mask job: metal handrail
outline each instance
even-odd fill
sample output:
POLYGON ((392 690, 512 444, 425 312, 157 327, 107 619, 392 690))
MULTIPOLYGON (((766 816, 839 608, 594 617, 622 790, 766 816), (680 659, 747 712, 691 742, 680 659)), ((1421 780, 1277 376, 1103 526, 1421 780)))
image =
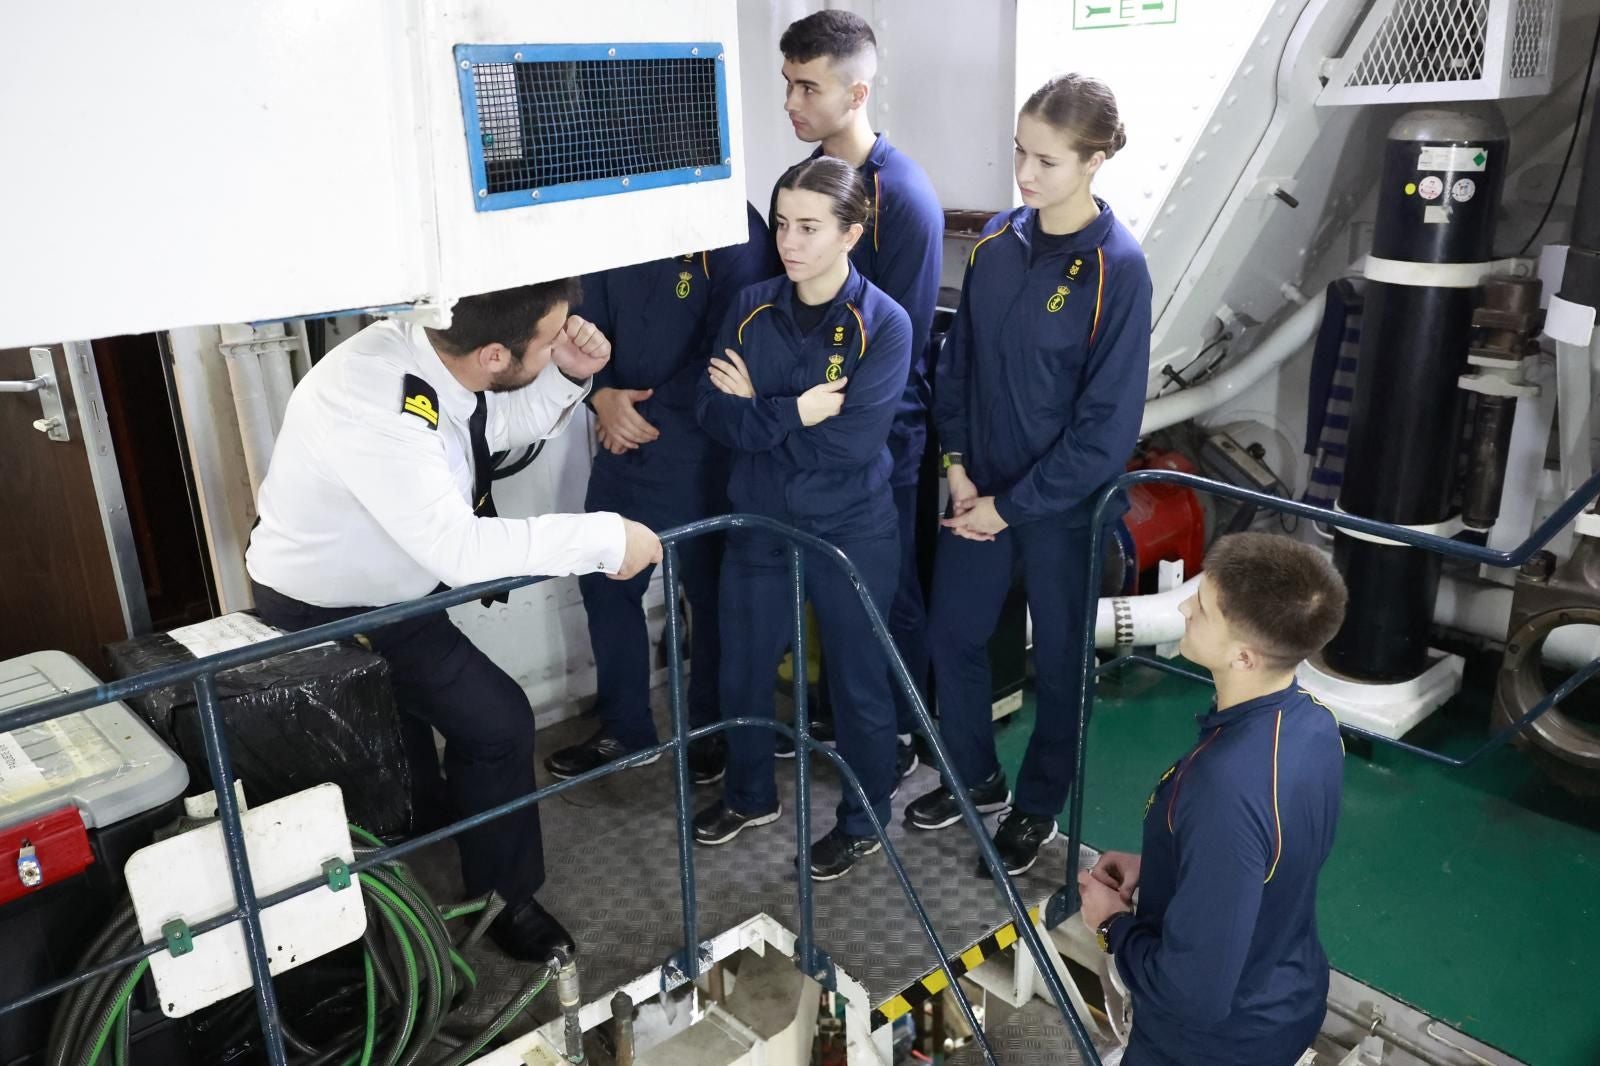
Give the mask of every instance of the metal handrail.
MULTIPOLYGON (((1218 496, 1433 552, 1439 555, 1500 568, 1518 568, 1544 547, 1600 495, 1600 472, 1588 478, 1516 548, 1502 551, 1251 490, 1193 474, 1163 469, 1143 469, 1124 473, 1098 493, 1090 528, 1088 593, 1086 597, 1076 759, 1071 789, 1064 884, 1046 907, 1046 926, 1054 928, 1079 909, 1077 870, 1083 844, 1084 781, 1087 762, 1088 723, 1093 710, 1096 676, 1131 660, 1176 675, 1209 682, 1209 678, 1176 665, 1142 656, 1129 656, 1097 668, 1095 664, 1095 636, 1099 588, 1103 566, 1106 522, 1112 502, 1130 487, 1144 482, 1180 485, 1211 496, 1218 496)), ((1600 673, 1600 658, 1583 667, 1516 722, 1506 726, 1472 754, 1460 760, 1363 729, 1341 725, 1342 730, 1450 766, 1466 766, 1497 747, 1561 702, 1585 681, 1600 673)))
MULTIPOLYGON (((674 758, 684 936, 683 954, 668 963, 690 980, 699 976, 700 964, 687 750, 690 742, 731 728, 766 727, 793 737, 797 746, 827 757, 866 811, 890 865, 989 1064, 995 1063, 993 1050, 898 853, 856 775, 840 754, 811 738, 805 688, 805 553, 813 554, 842 569, 856 589, 871 626, 928 741, 935 765, 945 777, 1026 945, 1086 1064, 1099 1066, 1100 1059, 1068 997, 1061 978, 949 756, 918 689, 854 563, 834 545, 763 516, 731 515, 702 520, 662 534, 673 739, 401 843, 362 855, 349 866, 352 874, 400 857, 593 780, 626 770, 671 750, 674 758), (767 718, 737 718, 689 730, 684 695, 678 593, 677 544, 694 537, 736 529, 758 529, 789 542, 794 613, 795 727, 767 718)), ((184 682, 192 683, 236 901, 234 909, 193 925, 196 936, 239 920, 243 927, 265 1047, 271 1066, 287 1066, 286 1048, 260 922, 262 910, 327 885, 325 878, 314 878, 261 898, 254 894, 215 683, 221 671, 362 632, 545 580, 522 576, 482 582, 362 614, 0 713, 0 731, 8 731, 184 682)), ((833 964, 815 945, 811 879, 802 868, 796 880, 800 928, 795 945, 801 971, 832 986, 833 964)), ((0 1006, 1 1016, 167 949, 165 942, 147 944, 114 960, 54 982, 0 1006)), ((802 856, 809 853, 810 760, 798 759, 796 776, 797 838, 802 856)))

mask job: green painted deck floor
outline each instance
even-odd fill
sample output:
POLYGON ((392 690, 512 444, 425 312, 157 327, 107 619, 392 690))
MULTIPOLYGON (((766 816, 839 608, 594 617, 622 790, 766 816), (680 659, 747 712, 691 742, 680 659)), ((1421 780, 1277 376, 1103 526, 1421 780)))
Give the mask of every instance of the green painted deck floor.
MULTIPOLYGON (((1347 757, 1343 805, 1336 846, 1320 882, 1319 926, 1334 967, 1536 1066, 1594 1066, 1600 1058, 1600 801, 1576 800, 1549 783, 1521 753, 1507 746, 1465 769, 1451 769, 1387 748, 1347 757)), ((1138 850, 1143 804, 1159 774, 1196 739, 1195 716, 1206 712, 1211 689, 1150 670, 1131 669, 1101 684, 1090 734, 1085 837, 1099 849, 1138 850)), ((1466 691, 1407 738, 1459 758, 1486 738, 1487 696, 1496 663, 1486 660, 1469 664, 1466 691)), ((1001 733, 1001 759, 1013 776, 1032 726, 1032 697, 1001 733)))

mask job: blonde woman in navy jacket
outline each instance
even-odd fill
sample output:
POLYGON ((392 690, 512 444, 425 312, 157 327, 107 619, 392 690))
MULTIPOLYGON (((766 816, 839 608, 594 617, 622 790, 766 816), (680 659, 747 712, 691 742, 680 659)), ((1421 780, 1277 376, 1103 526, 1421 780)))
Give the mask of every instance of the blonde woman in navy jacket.
MULTIPOLYGON (((910 364, 911 330, 907 313, 855 270, 848 253, 864 232, 870 207, 858 172, 842 160, 819 156, 792 167, 779 182, 774 229, 785 275, 743 290, 725 321, 697 399, 697 413, 707 433, 734 452, 729 494, 734 511, 767 516, 833 543, 855 563, 879 612, 888 611, 899 569, 898 523, 890 480, 893 465, 887 441, 910 364)), ((823 558, 807 556, 806 591, 819 622, 836 709, 838 748, 861 781, 878 818, 887 823, 896 779, 896 712, 883 657, 854 586, 843 572, 823 558)), ((787 543, 771 534, 738 530, 728 537, 721 580, 722 670, 720 701, 724 716, 773 716, 773 671, 792 638, 793 612, 787 543)), ((731 730, 723 800, 696 816, 695 839, 706 846, 727 843, 745 828, 769 824, 782 814, 775 779, 775 734, 765 729, 731 730)), ((867 814, 848 790, 834 829, 811 846, 810 876, 831 881, 880 848, 867 814)))
MULTIPOLYGON (((1016 122, 1015 173, 1025 206, 993 218, 969 257, 961 301, 939 363, 934 411, 952 502, 937 549, 929 632, 941 729, 958 773, 980 811, 1010 810, 999 825, 994 842, 1010 874, 1031 868, 1067 799, 1076 752, 1090 515, 1098 492, 1124 469, 1139 435, 1148 373, 1152 283, 1138 242, 1090 190, 1097 169, 1126 142, 1113 95, 1101 82, 1077 74, 1049 81, 1026 102, 1016 122), (1035 725, 1018 778, 1014 803, 995 754, 987 648, 1014 573, 1019 567, 1026 586, 1037 676, 1035 725)), ((905 817, 913 828, 939 830, 960 819, 955 798, 944 786, 912 802, 905 817)))

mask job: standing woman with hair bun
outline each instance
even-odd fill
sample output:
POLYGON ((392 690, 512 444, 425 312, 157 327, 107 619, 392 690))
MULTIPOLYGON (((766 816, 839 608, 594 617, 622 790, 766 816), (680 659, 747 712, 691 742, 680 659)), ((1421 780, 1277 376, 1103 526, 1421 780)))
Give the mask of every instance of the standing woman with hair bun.
MULTIPOLYGON (((867 194, 861 175, 845 161, 825 156, 806 160, 787 171, 777 185, 774 219, 777 247, 786 274, 743 290, 724 322, 696 402, 705 431, 734 452, 728 494, 735 511, 773 518, 836 545, 854 563, 877 610, 887 613, 899 572, 899 529, 890 478, 889 434, 909 370, 912 332, 907 312, 859 273, 848 255, 870 221, 867 194)), ((835 697, 838 748, 858 777, 879 820, 887 825, 896 781, 896 713, 885 662, 854 583, 829 560, 807 554, 805 589, 820 624, 827 668, 835 697)), ((724 716, 774 717, 774 670, 793 633, 788 542, 762 530, 734 530, 728 535, 721 580, 721 706, 724 716)), ((696 815, 694 835, 702 845, 726 844, 745 829, 774 822, 782 812, 775 781, 775 733, 762 727, 730 730, 723 800, 696 815)), ((808 868, 814 880, 832 880, 881 847, 866 811, 847 788, 835 828, 812 845, 808 868)))
MULTIPOLYGON (((998 852, 1013 876, 1032 867, 1067 799, 1075 763, 1091 512, 1098 492, 1124 469, 1139 435, 1148 373, 1152 286, 1145 259, 1136 240, 1090 188, 1098 169, 1127 142, 1114 97, 1104 83, 1077 73, 1052 78, 1029 98, 1018 115, 1013 166, 1024 206, 992 218, 969 257, 960 304, 939 363, 934 411, 952 503, 937 548, 928 633, 942 730, 957 773, 981 812, 1008 810, 994 837, 998 852), (1037 717, 1013 798, 997 759, 991 716, 991 682, 987 650, 1014 572, 1021 567, 1033 627, 1037 717)), ((947 783, 910 804, 905 819, 914 828, 936 831, 960 820, 959 807, 947 783)))

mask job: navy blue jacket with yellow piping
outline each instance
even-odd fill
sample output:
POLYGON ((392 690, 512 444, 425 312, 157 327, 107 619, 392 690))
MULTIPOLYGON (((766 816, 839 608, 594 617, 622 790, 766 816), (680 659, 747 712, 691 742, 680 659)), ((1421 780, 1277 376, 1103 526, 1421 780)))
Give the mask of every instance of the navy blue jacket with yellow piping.
POLYGON ((994 495, 999 513, 1011 526, 1064 513, 1086 526, 1097 491, 1123 471, 1139 435, 1148 374, 1152 284, 1141 248, 1103 202, 1097 219, 1050 251, 1034 254, 1035 210, 1024 207, 994 216, 970 254, 960 304, 939 362, 934 411, 942 451, 962 453, 967 473, 982 495, 994 495))
POLYGON ((1135 1044, 1159 1054, 1147 1056, 1191 1066, 1293 1063, 1315 1037, 1325 1013, 1330 967, 1317 934, 1315 908, 1318 875, 1333 846, 1341 795, 1343 746, 1333 713, 1292 683, 1289 688, 1199 718, 1199 743, 1163 775, 1146 805, 1137 914, 1111 923, 1109 943, 1134 1003, 1135 1044))
POLYGON ((757 210, 747 203, 748 237, 744 244, 613 269, 584 277, 582 305, 574 311, 597 325, 613 344, 612 360, 595 375, 592 393, 604 388, 653 389, 654 394, 635 409, 662 433, 659 439, 616 457, 601 449, 595 462, 631 468, 697 462, 715 447, 699 425, 694 409, 696 388, 704 375, 713 339, 736 296, 746 287, 777 274, 781 268, 772 238, 757 210))
POLYGON ((721 394, 706 376, 698 390, 697 413, 709 436, 735 451, 728 491, 734 510, 772 517, 836 542, 892 534, 898 528, 889 483, 892 464, 887 441, 909 365, 911 329, 905 311, 851 266, 848 278, 815 327, 802 334, 792 314, 795 286, 783 275, 748 288, 739 295, 723 324, 712 353, 720 357, 725 348, 738 352, 748 367, 756 393, 753 399, 721 394), (841 377, 849 378, 841 413, 814 426, 802 427, 796 401, 801 392, 841 377))
MULTIPOLYGON (((888 443, 895 463, 891 481, 896 487, 916 485, 927 436, 927 414, 931 401, 927 348, 942 275, 944 219, 938 197, 925 171, 912 159, 892 146, 885 135, 879 133, 860 171, 874 209, 867 230, 851 252, 851 261, 861 273, 907 312, 912 329, 910 366, 888 443)), ((776 188, 768 218, 775 232, 776 188)), ((811 158, 822 155, 820 147, 811 158)))

